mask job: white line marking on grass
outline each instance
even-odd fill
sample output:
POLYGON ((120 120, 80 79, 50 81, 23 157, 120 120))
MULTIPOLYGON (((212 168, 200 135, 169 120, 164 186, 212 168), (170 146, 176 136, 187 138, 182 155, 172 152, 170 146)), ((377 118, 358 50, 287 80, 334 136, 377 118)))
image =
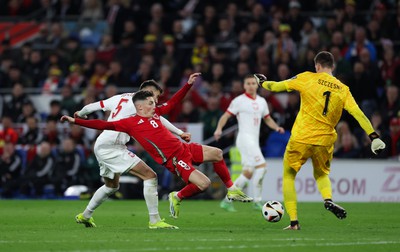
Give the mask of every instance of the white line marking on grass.
MULTIPOLYGON (((212 250, 219 251, 217 250, 228 249, 240 250, 249 249, 261 249, 275 247, 275 248, 296 247, 313 247, 317 246, 320 247, 343 246, 352 246, 375 245, 383 245, 400 244, 400 241, 370 241, 360 242, 362 241, 354 242, 344 242, 312 243, 299 243, 297 239, 295 243, 280 244, 246 245, 239 245, 217 246, 207 246, 187 247, 189 246, 181 247, 161 247, 139 248, 135 248, 135 251, 193 251, 212 250)), ((133 251, 130 249, 111 249, 109 250, 106 249, 102 250, 96 250, 96 252, 112 252, 133 251)), ((94 252, 94 250, 89 249, 87 250, 72 250, 69 252, 94 252)), ((14 242, 8 241, 0 240, 0 243, 12 243, 14 242)), ((34 243, 34 241, 17 241, 23 243, 34 243)), ((61 241, 51 241, 55 243, 59 243, 61 241)), ((36 241, 37 242, 44 242, 42 241, 36 241)), ((48 241, 44 241, 46 243, 48 241)))

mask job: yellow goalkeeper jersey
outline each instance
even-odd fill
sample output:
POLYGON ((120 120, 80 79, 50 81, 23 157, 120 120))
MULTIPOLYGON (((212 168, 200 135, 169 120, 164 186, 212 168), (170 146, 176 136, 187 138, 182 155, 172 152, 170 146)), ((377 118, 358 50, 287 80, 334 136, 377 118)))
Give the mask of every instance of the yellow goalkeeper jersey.
POLYGON ((304 72, 288 80, 279 82, 267 81, 263 83, 263 87, 272 91, 281 91, 285 90, 290 91, 296 90, 300 92, 301 101, 300 110, 293 126, 291 140, 303 143, 324 146, 330 146, 336 141, 337 135, 335 128, 341 117, 343 109, 347 110, 359 123, 368 135, 375 131, 374 130, 369 120, 360 109, 350 92, 349 87, 330 74, 324 72, 320 73, 304 72))

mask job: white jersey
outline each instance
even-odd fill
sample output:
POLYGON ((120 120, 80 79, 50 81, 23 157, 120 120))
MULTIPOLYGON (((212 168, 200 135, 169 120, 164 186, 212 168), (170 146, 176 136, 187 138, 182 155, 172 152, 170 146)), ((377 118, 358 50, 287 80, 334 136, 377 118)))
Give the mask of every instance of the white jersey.
POLYGON ((257 95, 255 99, 245 93, 232 100, 227 110, 227 112, 237 117, 239 130, 238 131, 237 141, 243 140, 256 143, 258 144, 259 139, 260 127, 262 119, 269 116, 269 111, 267 103, 265 99, 258 95, 257 95))
MULTIPOLYGON (((132 101, 132 97, 135 93, 123 93, 125 94, 116 95, 104 100, 91 104, 85 106, 79 113, 80 116, 84 116, 100 109, 104 111, 111 111, 107 121, 115 121, 129 117, 136 113, 136 109, 132 101)), ((130 140, 130 136, 128 134, 116 131, 104 130, 99 136, 96 141, 96 146, 105 145, 124 145, 130 140)))
MULTIPOLYGON (((135 93, 123 93, 125 94, 116 95, 105 100, 100 101, 100 105, 103 111, 111 111, 107 121, 115 121, 126 118, 135 114, 136 114, 136 109, 132 101, 132 97, 135 93)), ((96 141, 98 146, 104 144, 110 145, 108 144, 124 145, 130 140, 130 136, 126 133, 108 130, 104 130, 99 136, 96 141)))

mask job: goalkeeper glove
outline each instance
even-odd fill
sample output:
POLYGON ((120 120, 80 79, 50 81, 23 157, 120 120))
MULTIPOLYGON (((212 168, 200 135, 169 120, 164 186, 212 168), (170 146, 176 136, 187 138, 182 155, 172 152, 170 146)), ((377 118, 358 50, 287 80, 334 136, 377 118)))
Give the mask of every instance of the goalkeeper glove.
POLYGON ((378 154, 386 148, 386 146, 384 142, 380 139, 378 134, 375 132, 374 132, 369 135, 369 136, 372 141, 371 145, 371 149, 374 154, 376 155, 378 154))
POLYGON ((254 76, 258 84, 258 85, 262 85, 263 82, 267 81, 267 77, 265 75, 261 74, 254 74, 254 76))

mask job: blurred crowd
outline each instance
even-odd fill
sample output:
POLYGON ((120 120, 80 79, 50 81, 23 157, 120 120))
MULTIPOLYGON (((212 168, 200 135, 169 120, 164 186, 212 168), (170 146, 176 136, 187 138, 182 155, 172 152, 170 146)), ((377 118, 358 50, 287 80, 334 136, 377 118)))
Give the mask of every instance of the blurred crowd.
MULTIPOLYGON (((29 16, 40 24, 40 31, 34 38, 15 47, 7 36, 1 41, 0 64, 0 113, 1 117, 0 146, 0 184, 3 197, 12 197, 15 190, 30 196, 41 196, 49 184, 58 195, 70 185, 83 183, 95 188, 101 183, 95 158, 92 152, 92 145, 99 132, 73 126, 61 125, 58 121, 62 113, 71 115, 86 104, 110 97, 122 91, 134 92, 144 80, 154 79, 165 89, 159 103, 166 101, 186 81, 192 72, 202 72, 187 98, 167 116, 173 122, 204 122, 204 139, 211 138, 219 118, 227 108, 231 100, 243 92, 242 81, 246 74, 259 72, 276 81, 287 79, 302 71, 314 71, 313 57, 321 50, 331 51, 336 61, 335 76, 348 85, 356 100, 388 147, 378 158, 398 157, 400 153, 400 116, 399 112, 400 62, 398 53, 400 44, 400 5, 393 0, 381 1, 342 0, 285 1, 269 0, 218 1, 203 0, 142 1, 128 0, 9 0, 0 2, 0 16, 12 19, 29 16), (39 111, 30 97, 33 93, 52 98, 48 112, 39 111), (85 27, 77 31, 70 29, 71 22, 101 24, 103 29, 95 31, 85 27)), ((345 113, 337 127, 338 137, 334 154, 338 158, 371 158, 370 141, 353 118, 345 113)), ((289 132, 299 109, 300 98, 297 93, 273 94, 263 89, 259 93, 267 100, 272 117, 289 132)), ((268 127, 263 127, 260 145, 265 145, 269 132, 268 127)), ((216 145, 230 146, 233 142, 232 134, 216 145)), ((103 113, 93 113, 90 118, 105 119, 107 115, 103 113)), ((140 148, 132 144, 133 149, 140 148)))

